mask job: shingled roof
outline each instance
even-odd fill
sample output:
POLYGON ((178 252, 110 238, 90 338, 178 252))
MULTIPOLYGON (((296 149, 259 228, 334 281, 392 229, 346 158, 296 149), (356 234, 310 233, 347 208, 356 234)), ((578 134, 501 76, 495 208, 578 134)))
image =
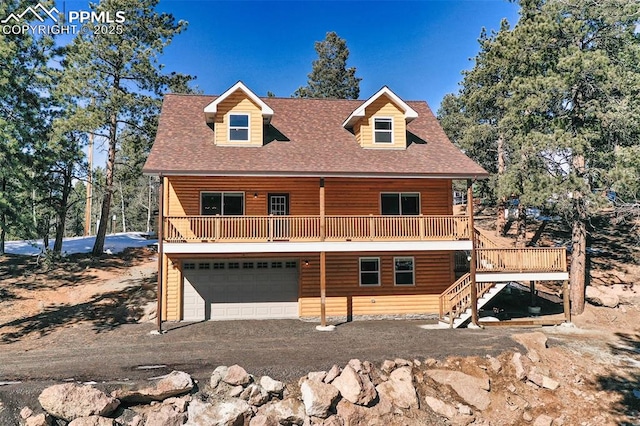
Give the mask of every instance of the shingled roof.
POLYGON ((215 100, 214 96, 167 94, 164 99, 156 139, 143 170, 146 174, 184 175, 188 174, 211 175, 343 176, 389 176, 471 178, 485 178, 489 173, 465 155, 449 141, 427 104, 422 101, 410 101, 406 102, 419 116, 407 125, 407 150, 364 149, 360 146, 353 133, 343 127, 343 122, 364 102, 360 100, 336 100, 289 98, 261 98, 274 112, 270 123, 265 130, 265 144, 260 147, 239 147, 215 146, 213 128, 205 122, 204 108, 215 100))

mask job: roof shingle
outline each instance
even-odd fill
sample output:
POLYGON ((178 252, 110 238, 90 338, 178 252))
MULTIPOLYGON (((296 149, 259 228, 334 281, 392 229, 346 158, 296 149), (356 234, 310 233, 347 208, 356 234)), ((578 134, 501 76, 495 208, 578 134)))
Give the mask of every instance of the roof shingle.
POLYGON ((409 145, 406 150, 365 149, 360 146, 351 132, 342 127, 342 123, 364 101, 287 98, 260 98, 274 110, 264 147, 226 147, 214 145, 214 132, 206 122, 203 110, 216 96, 167 94, 164 99, 156 139, 143 170, 146 174, 259 175, 324 176, 342 175, 483 178, 489 176, 485 170, 465 155, 450 142, 427 104, 422 101, 405 102, 418 113, 418 117, 407 125, 409 145))

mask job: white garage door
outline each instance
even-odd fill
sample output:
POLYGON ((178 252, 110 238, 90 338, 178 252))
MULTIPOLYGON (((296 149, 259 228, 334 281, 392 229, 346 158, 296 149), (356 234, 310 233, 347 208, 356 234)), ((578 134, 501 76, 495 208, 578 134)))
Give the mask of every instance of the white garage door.
POLYGON ((239 319, 298 318, 298 262, 294 260, 264 260, 234 259, 232 260, 192 260, 183 262, 183 320, 188 321, 239 319))

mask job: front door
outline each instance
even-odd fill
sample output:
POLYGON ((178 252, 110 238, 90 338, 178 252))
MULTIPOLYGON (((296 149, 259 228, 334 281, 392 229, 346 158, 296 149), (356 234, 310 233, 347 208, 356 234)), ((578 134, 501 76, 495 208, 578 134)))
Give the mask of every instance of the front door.
MULTIPOLYGON (((289 215, 289 194, 268 194, 268 214, 275 216, 284 216, 289 215)), ((273 239, 280 240, 289 240, 289 227, 288 220, 284 218, 276 218, 272 220, 273 226, 272 233, 273 231, 273 239)))

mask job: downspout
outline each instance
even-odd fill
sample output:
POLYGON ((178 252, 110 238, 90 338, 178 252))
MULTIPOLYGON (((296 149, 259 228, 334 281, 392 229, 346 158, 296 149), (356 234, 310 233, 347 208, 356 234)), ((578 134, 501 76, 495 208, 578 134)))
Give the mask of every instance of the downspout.
POLYGON ((472 324, 479 327, 478 320, 477 294, 476 275, 476 241, 473 211, 473 206, 474 202, 473 195, 473 182, 471 179, 467 179, 467 204, 469 220, 469 224, 472 247, 471 248, 470 273, 471 289, 471 304, 472 316, 471 318, 472 324))
POLYGON ((157 293, 157 333, 162 335, 162 300, 163 296, 162 292, 163 276, 163 265, 164 261, 163 257, 163 245, 164 233, 163 229, 164 215, 164 177, 160 174, 159 192, 158 201, 159 204, 158 209, 158 228, 157 232, 158 240, 158 270, 157 293))

